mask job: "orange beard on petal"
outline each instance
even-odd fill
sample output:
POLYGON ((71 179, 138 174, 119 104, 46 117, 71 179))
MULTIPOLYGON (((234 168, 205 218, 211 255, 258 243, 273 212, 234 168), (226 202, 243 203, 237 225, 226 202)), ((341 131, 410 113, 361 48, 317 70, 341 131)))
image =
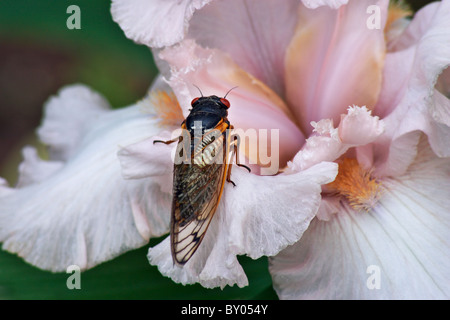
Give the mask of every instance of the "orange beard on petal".
POLYGON ((158 119, 158 125, 162 127, 169 126, 180 125, 184 118, 182 110, 174 93, 158 90, 154 90, 156 91, 151 92, 146 101, 140 102, 145 105, 148 104, 150 105, 152 110, 155 112, 158 119))
POLYGON ((374 207, 378 200, 382 191, 381 184, 372 176, 372 172, 361 167, 356 159, 344 158, 339 164, 339 171, 336 180, 326 185, 327 191, 336 196, 345 198, 352 208, 358 211, 367 211, 374 207))

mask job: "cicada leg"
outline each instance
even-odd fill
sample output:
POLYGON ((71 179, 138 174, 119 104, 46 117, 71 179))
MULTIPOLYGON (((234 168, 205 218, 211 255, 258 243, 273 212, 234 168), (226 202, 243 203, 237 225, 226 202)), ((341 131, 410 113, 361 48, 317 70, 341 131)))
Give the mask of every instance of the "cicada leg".
POLYGON ((179 138, 175 138, 177 139, 168 140, 168 141, 159 140, 155 140, 154 139, 153 144, 158 143, 163 143, 167 145, 171 144, 171 143, 179 141, 179 138))
MULTIPOLYGON (((170 140, 165 141, 161 140, 155 140, 154 139, 153 144, 158 143, 163 143, 167 145, 168 145, 172 143, 177 142, 180 140, 180 137, 177 137, 177 138, 170 140)), ((184 131, 186 129, 185 122, 184 120, 181 125, 181 127, 184 131)))
MULTIPOLYGON (((235 157, 235 163, 237 166, 246 168, 249 172, 250 174, 251 170, 248 166, 247 166, 243 164, 239 163, 238 159, 239 157, 239 152, 240 138, 238 135, 234 135, 230 138, 233 140, 230 145, 233 149, 233 154, 231 158, 235 157)), ((231 180, 231 172, 232 164, 230 164, 228 169, 226 181, 232 183, 234 187, 235 186, 237 185, 231 180)))

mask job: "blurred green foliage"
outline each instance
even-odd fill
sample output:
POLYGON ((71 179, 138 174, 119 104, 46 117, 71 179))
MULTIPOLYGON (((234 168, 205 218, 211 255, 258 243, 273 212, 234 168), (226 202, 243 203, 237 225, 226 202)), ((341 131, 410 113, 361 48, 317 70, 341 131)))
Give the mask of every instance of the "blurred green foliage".
POLYGON ((126 38, 118 25, 114 23, 110 14, 110 0, 104 0, 60 0, 56 1, 48 0, 1 0, 0 5, 0 42, 3 47, 9 43, 26 45, 30 50, 40 51, 45 50, 56 52, 66 57, 70 64, 66 69, 67 73, 63 75, 63 84, 75 82, 81 82, 91 86, 96 90, 104 94, 114 106, 120 106, 132 103, 137 99, 142 96, 157 72, 150 50, 146 46, 138 45, 126 38), (71 14, 66 13, 67 7, 72 4, 78 5, 81 10, 81 30, 74 29, 69 30, 66 25, 66 21, 71 14))
MULTIPOLYGON (((113 260, 81 273, 80 279, 81 289, 75 289, 69 290, 66 285, 66 281, 72 274, 61 273, 57 274, 42 271, 24 262, 15 256, 5 252, 0 252, 0 299, 153 299, 193 299, 276 299, 276 295, 272 288, 270 275, 267 270, 267 259, 252 260, 245 257, 239 257, 240 261, 247 273, 250 285, 244 288, 232 287, 227 287, 223 289, 206 289, 197 284, 185 286, 175 283, 170 279, 162 276, 156 267, 150 266, 146 257, 147 248, 145 247, 127 253, 113 260)), ((154 245, 157 240, 151 240, 150 246, 154 245)))

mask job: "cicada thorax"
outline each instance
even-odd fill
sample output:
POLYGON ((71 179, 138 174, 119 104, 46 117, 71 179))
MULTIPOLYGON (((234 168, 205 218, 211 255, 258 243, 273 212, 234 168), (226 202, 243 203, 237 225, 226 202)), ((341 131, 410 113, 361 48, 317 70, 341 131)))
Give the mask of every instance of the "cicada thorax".
POLYGON ((202 167, 215 164, 221 165, 225 164, 226 160, 225 154, 226 155, 228 150, 227 141, 228 133, 227 129, 230 125, 225 125, 220 129, 212 129, 205 132, 199 137, 194 137, 193 141, 191 148, 192 155, 192 160, 193 164, 202 167))
POLYGON ((231 128, 227 118, 228 113, 227 110, 229 103, 225 99, 212 96, 210 97, 203 97, 194 99, 192 104, 193 108, 185 121, 185 126, 191 135, 191 151, 193 164, 202 167, 213 164, 224 164, 223 160, 224 152, 226 148, 228 129, 231 128))

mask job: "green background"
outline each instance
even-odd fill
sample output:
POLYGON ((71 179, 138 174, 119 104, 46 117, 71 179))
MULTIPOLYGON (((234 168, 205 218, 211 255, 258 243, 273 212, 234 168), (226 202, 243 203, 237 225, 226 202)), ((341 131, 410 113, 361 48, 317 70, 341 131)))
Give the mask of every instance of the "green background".
MULTIPOLYGON (((143 97, 157 72, 150 50, 127 39, 118 25, 111 20, 109 0, 0 0, 0 174, 13 184, 17 177, 17 166, 21 159, 20 149, 27 144, 37 144, 34 131, 40 122, 44 102, 66 84, 83 83, 104 95, 115 109, 129 105, 143 97), (81 8, 81 30, 69 30, 66 26, 66 21, 69 16, 66 12, 67 7, 74 4, 81 8)), ((199 285, 185 286, 179 285, 161 275, 155 267, 149 265, 146 257, 148 245, 140 249, 129 252, 113 260, 81 273, 81 290, 69 290, 65 284, 69 274, 55 274, 37 269, 14 255, 0 251, 0 299, 277 299, 268 271, 266 258, 255 260, 245 257, 238 257, 249 278, 249 286, 244 288, 228 287, 224 289, 205 289, 199 285)), ((412 8, 416 9, 431 1, 410 1, 412 8)), ((152 239, 149 246, 156 244, 163 239, 152 239)))

